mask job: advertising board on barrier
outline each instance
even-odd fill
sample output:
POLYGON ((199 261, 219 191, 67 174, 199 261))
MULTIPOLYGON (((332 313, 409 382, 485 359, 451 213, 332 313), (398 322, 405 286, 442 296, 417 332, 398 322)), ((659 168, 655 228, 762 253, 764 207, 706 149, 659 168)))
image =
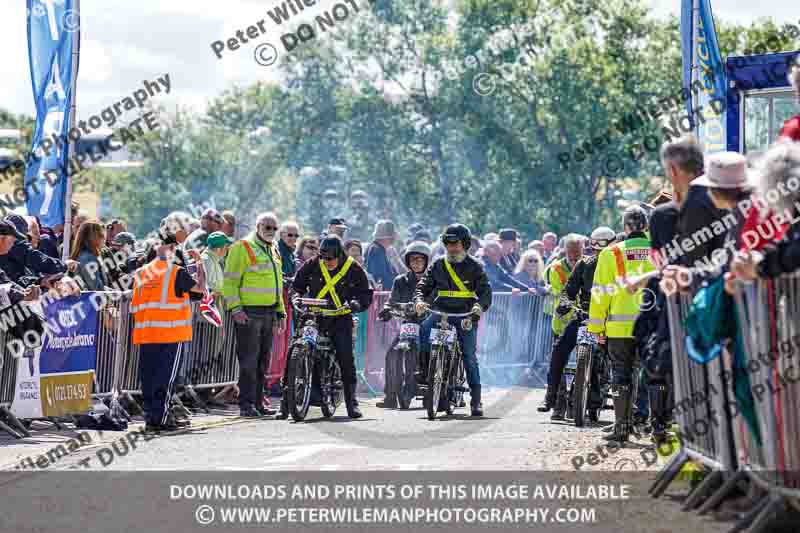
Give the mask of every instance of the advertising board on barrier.
POLYGON ((43 313, 46 324, 41 346, 34 348, 26 346, 22 354, 22 360, 17 366, 17 377, 11 410, 18 418, 34 418, 83 413, 90 408, 94 370, 96 366, 98 316, 95 308, 90 302, 90 294, 67 297, 44 306, 43 313))

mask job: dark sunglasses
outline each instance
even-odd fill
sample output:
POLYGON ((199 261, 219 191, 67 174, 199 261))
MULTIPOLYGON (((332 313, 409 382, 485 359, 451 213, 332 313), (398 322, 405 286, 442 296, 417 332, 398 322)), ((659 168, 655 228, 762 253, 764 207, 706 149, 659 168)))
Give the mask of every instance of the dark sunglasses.
POLYGON ((535 259, 528 259, 527 262, 528 263, 530 264, 539 263, 539 260, 535 259))
POLYGON ((305 248, 313 251, 317 251, 319 249, 318 245, 305 245, 305 248))
POLYGON ((290 238, 295 238, 299 237, 299 234, 291 233, 287 233, 286 236, 290 238))
POLYGON ((325 261, 329 261, 336 260, 338 256, 334 255, 320 254, 319 258, 325 261))
POLYGON ((277 231, 278 229, 278 227, 274 226, 273 226, 266 225, 262 226, 262 229, 269 231, 277 231))

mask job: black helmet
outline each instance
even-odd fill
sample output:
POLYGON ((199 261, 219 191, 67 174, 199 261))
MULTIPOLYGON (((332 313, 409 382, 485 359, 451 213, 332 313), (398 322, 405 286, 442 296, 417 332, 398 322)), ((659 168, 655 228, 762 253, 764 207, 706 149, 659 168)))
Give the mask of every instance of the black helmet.
POLYGON ((633 232, 641 232, 646 230, 648 226, 648 219, 646 211, 640 205, 632 205, 625 210, 623 216, 623 227, 628 227, 633 232))
POLYGON ((459 241, 463 243, 465 250, 469 249, 471 245, 472 239, 471 233, 468 227, 462 224, 457 223, 448 226, 442 235, 441 238, 442 243, 446 245, 449 242, 455 242, 459 241))
POLYGON ((426 269, 429 262, 430 262, 431 248, 424 242, 416 241, 409 244, 404 253, 403 258, 405 264, 410 270, 410 259, 411 255, 420 255, 425 257, 426 261, 426 269))
POLYGON ((319 258, 324 259, 341 258, 344 254, 344 247, 340 238, 333 236, 328 236, 321 241, 319 251, 319 258))

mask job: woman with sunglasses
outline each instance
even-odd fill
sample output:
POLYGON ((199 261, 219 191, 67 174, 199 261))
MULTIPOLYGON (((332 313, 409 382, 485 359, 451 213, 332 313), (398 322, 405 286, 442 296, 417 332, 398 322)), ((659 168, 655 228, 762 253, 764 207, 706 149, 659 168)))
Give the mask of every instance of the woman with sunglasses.
POLYGON ((308 261, 316 257, 319 250, 319 239, 313 235, 307 235, 302 238, 297 246, 295 261, 296 263, 296 269, 298 270, 308 261))
POLYGON ((546 294, 545 285, 543 279, 544 263, 540 253, 533 249, 530 249, 523 253, 514 270, 514 278, 523 283, 532 289, 538 294, 546 294))

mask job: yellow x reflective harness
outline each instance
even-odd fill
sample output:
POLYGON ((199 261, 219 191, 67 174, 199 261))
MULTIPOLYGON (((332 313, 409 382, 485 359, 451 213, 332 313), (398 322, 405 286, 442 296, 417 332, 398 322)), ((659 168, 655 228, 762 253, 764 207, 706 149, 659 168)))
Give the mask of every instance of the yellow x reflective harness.
POLYGON ((463 298, 473 298, 477 299, 476 293, 467 289, 465 285, 455 272, 451 264, 445 259, 444 262, 446 268, 452 280, 459 290, 457 291, 438 290, 438 297, 463 298))
MULTIPOLYGON (((342 307, 341 301, 336 291, 335 286, 347 273, 353 261, 353 257, 348 257, 340 271, 332 278, 329 273, 327 268, 322 260, 319 261, 320 267, 325 283, 325 285, 315 298, 321 299, 329 292, 335 306, 338 308, 342 307)), ((351 310, 347 309, 337 311, 314 308, 320 310, 323 316, 338 316, 351 313, 351 310)))

